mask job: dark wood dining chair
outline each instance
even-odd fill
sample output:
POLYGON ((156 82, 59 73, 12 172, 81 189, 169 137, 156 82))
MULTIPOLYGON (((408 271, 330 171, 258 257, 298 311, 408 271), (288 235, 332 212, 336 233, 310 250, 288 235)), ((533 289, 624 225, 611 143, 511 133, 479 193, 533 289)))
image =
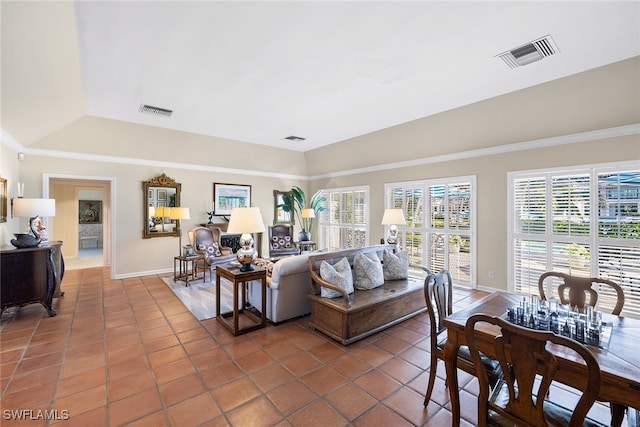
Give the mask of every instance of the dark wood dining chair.
POLYGON ((465 328, 466 339, 475 368, 475 373, 479 380, 478 407, 478 426, 488 426, 523 425, 539 427, 558 426, 580 427, 585 426, 604 426, 586 416, 597 398, 601 382, 600 367, 593 354, 583 345, 572 339, 546 331, 534 330, 518 326, 500 318, 477 313, 467 320, 465 328), (586 365, 586 374, 580 390, 582 394, 573 408, 567 408, 542 397, 547 396, 555 374, 559 368, 556 358, 546 347, 550 343, 573 350, 577 354, 576 360, 582 359, 586 365), (494 351, 505 375, 491 391, 476 340, 476 334, 480 333, 475 326, 480 323, 479 327, 498 326, 502 332, 493 341, 494 351))
MULTIPOLYGON (((432 273, 425 277, 424 290, 430 326, 430 367, 428 384, 423 406, 427 406, 431 396, 435 382, 438 360, 444 360, 444 347, 447 337, 447 329, 443 323, 444 318, 452 314, 453 310, 453 286, 450 273, 446 270, 441 270, 438 274, 432 273)), ((476 374, 467 346, 460 346, 457 367, 471 374, 476 374)), ((483 357, 483 361, 492 385, 495 384, 501 375, 500 367, 498 362, 489 358, 483 357)))
MULTIPOLYGON (((615 315, 619 315, 623 308, 625 301, 625 297, 622 287, 618 284, 608 279, 573 276, 565 273, 550 271, 541 275, 538 281, 538 288, 541 299, 546 300, 546 280, 560 279, 557 289, 558 298, 562 304, 570 304, 572 307, 577 306, 582 310, 586 304, 595 307, 599 298, 599 294, 597 290, 593 288, 594 284, 598 286, 607 286, 615 292, 616 298, 614 307, 611 313, 615 315)), ((627 407, 610 401, 610 408, 612 417, 611 422, 611 427, 621 427, 624 416, 624 413, 627 407)))
POLYGON ((610 287, 616 293, 616 302, 611 314, 619 315, 624 305, 625 299, 624 293, 622 287, 618 284, 610 280, 599 278, 572 276, 565 273, 551 271, 541 275, 538 281, 538 287, 541 299, 546 300, 545 283, 548 278, 556 278, 560 279, 560 283, 557 287, 558 297, 562 304, 569 304, 572 306, 577 306, 582 309, 587 304, 595 307, 599 297, 598 291, 592 287, 593 285, 610 287))

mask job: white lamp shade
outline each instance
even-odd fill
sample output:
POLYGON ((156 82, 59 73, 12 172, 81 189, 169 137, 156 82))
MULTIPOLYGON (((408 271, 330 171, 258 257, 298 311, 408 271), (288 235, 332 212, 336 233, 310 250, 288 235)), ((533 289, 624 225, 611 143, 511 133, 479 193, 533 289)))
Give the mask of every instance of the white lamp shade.
POLYGON ((51 217, 55 216, 55 199, 42 199, 20 198, 13 198, 13 217, 34 217, 38 216, 45 217, 51 217))
POLYGON ((155 213, 156 212, 155 210, 156 208, 152 206, 150 207, 148 207, 148 211, 149 217, 153 217, 156 216, 155 213))
POLYGON ((381 225, 396 225, 405 224, 406 220, 402 209, 385 209, 381 225))
POLYGON ((190 219, 190 212, 188 207, 174 207, 170 208, 169 218, 173 220, 177 220, 190 219))
POLYGON ((304 218, 315 218, 315 213, 314 209, 310 208, 306 208, 301 210, 301 217, 304 218))
POLYGON ((256 207, 247 207, 243 208, 232 208, 231 215, 227 229, 227 233, 257 233, 264 232, 265 228, 260 209, 256 207))

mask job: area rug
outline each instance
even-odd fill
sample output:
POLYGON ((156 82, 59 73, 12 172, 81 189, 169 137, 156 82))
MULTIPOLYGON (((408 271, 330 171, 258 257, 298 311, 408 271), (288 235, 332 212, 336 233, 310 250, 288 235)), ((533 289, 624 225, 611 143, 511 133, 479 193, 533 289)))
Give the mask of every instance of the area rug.
MULTIPOLYGON (((166 277, 162 279, 163 281, 198 320, 205 320, 216 316, 216 302, 215 275, 212 282, 204 282, 201 280, 191 282, 186 287, 184 281, 174 281, 173 277, 166 277)), ((231 311, 233 297, 230 283, 223 283, 221 286, 221 312, 226 312, 231 311)))

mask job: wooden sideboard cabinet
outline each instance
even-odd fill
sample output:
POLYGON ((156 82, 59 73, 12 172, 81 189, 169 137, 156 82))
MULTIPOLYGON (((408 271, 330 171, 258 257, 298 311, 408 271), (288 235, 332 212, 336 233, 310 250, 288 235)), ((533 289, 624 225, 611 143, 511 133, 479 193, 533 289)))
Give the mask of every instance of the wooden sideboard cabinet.
POLYGON ((64 261, 61 249, 62 245, 61 241, 44 242, 34 248, 17 249, 12 247, 3 247, 0 251, 1 260, 0 271, 1 288, 0 293, 1 310, 15 306, 21 307, 28 304, 39 303, 43 305, 50 316, 55 316, 57 312, 53 309, 52 302, 54 297, 59 297, 64 295, 60 288, 64 273, 64 261))

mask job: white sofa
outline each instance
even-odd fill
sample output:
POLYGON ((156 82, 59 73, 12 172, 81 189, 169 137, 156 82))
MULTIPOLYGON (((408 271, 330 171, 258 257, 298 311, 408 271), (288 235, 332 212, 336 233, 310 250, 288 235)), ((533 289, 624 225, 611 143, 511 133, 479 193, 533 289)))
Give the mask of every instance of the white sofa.
MULTIPOLYGON (((308 314, 311 310, 311 304, 308 296, 310 292, 310 278, 308 262, 309 251, 302 254, 284 258, 274 263, 272 274, 268 279, 266 301, 266 317, 274 323, 278 323, 290 319, 308 314)), ((262 310, 259 282, 250 282, 248 289, 249 303, 258 309, 262 310)))

